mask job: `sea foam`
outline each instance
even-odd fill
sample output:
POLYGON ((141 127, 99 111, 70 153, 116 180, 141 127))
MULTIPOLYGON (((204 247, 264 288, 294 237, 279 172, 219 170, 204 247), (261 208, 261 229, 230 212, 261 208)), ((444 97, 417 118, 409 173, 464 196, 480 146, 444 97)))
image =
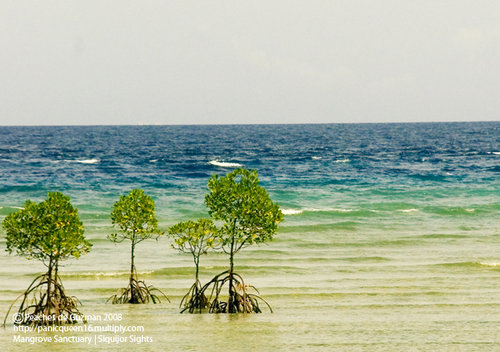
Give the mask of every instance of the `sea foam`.
POLYGON ((401 212, 408 213, 417 212, 420 210, 413 208, 409 209, 404 209, 398 210, 401 212))
POLYGON ((100 160, 98 159, 93 158, 91 159, 73 160, 66 160, 67 162, 71 162, 85 164, 95 164, 100 162, 100 160))
POLYGON ((302 213, 303 211, 304 210, 290 209, 281 209, 282 213, 285 215, 297 215, 302 213))
POLYGON ((335 212, 346 213, 356 211, 352 209, 334 208, 314 208, 294 209, 286 209, 286 208, 281 210, 284 215, 296 215, 301 214, 304 212, 335 212))
POLYGON ((209 164, 220 167, 224 167, 233 168, 242 167, 242 164, 239 163, 223 162, 215 160, 212 160, 208 162, 209 164))

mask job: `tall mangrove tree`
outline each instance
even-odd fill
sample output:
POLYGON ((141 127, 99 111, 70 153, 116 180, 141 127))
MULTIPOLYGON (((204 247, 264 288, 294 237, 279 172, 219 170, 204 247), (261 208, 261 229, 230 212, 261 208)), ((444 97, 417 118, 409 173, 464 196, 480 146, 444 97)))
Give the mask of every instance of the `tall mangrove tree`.
POLYGON ((283 215, 278 204, 273 202, 265 189, 259 185, 259 181, 257 171, 239 168, 224 176, 213 175, 208 182, 208 192, 205 198, 205 202, 212 218, 221 224, 218 240, 223 251, 229 255, 229 269, 215 276, 212 280, 202 287, 202 294, 212 286, 209 311, 215 313, 262 312, 257 301, 262 300, 267 304, 259 295, 257 290, 253 293, 247 292, 247 288, 253 286, 246 286, 242 277, 234 269, 234 263, 235 255, 242 249, 248 246, 269 241, 274 237, 277 232, 278 223, 283 220, 283 215), (223 287, 228 284, 228 297, 227 301, 220 298, 223 287))

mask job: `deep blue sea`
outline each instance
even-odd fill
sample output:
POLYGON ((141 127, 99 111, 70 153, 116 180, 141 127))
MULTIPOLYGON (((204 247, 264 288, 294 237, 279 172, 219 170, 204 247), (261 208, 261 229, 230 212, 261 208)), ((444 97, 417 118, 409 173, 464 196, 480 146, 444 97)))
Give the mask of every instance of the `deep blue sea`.
MULTIPOLYGON (((392 350, 434 350, 480 351, 500 349, 500 122, 464 123, 153 126, 39 127, 0 127, 0 221, 28 199, 40 201, 51 191, 60 191, 70 196, 86 228, 86 235, 94 245, 90 255, 68 262, 61 272, 65 285, 81 299, 87 311, 125 310, 133 321, 143 321, 155 341, 170 345, 172 349, 218 351, 222 344, 207 345, 204 340, 213 334, 235 336, 255 349, 239 345, 233 350, 348 350, 363 351, 392 350), (146 279, 166 292, 174 303, 140 309, 105 305, 106 298, 126 283, 128 252, 126 244, 114 245, 105 238, 112 231, 109 216, 114 201, 133 188, 141 188, 154 198, 160 225, 163 229, 179 221, 208 216, 203 200, 210 175, 224 174, 239 166, 257 170, 262 184, 286 214, 274 242, 242 251, 236 259, 236 267, 270 302, 276 313, 243 317, 179 316, 177 304, 192 282, 192 260, 171 250, 168 238, 142 243, 137 258, 137 269, 146 279), (196 338, 185 335, 196 328, 196 338), (170 328, 166 334, 159 326, 170 328)), ((44 269, 40 263, 9 255, 1 249, 0 260, 1 272, 0 305, 2 316, 13 299, 28 286, 31 277, 44 269)), ((227 266, 225 255, 214 253, 202 258, 202 277, 206 280, 227 266)), ((0 247, 5 248, 5 240, 0 230, 0 247)), ((9 331, 0 337, 5 341, 12 337, 9 331)))

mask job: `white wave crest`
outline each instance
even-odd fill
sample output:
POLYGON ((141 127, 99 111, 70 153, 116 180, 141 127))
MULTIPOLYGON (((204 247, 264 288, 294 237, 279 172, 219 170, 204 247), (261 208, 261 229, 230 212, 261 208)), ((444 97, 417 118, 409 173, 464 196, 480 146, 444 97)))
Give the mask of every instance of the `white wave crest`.
POLYGON ((310 212, 337 212, 346 213, 355 211, 354 209, 336 208, 306 208, 303 210, 310 212))
POLYGON ((492 154, 496 155, 500 155, 500 152, 492 152, 492 154))
POLYGON ((242 167, 242 164, 239 163, 223 162, 215 160, 212 160, 208 162, 209 164, 220 167, 224 167, 233 168, 242 167))
POLYGON ((285 215, 297 215, 302 213, 303 211, 304 210, 290 209, 281 209, 282 213, 285 215))
POLYGON ((334 161, 336 163, 345 163, 350 162, 350 159, 339 159, 334 161))
POLYGON ((409 209, 404 209, 398 210, 401 212, 408 213, 417 212, 420 210, 413 208, 409 209))
POLYGON ((98 159, 93 158, 91 159, 73 160, 66 160, 67 162, 71 162, 85 164, 95 164, 100 162, 100 160, 98 159))
POLYGON ((316 156, 312 156, 313 161, 314 160, 318 160, 322 159, 322 157, 316 156))
POLYGON ((356 210, 352 209, 336 208, 329 208, 325 209, 318 209, 313 211, 330 211, 341 212, 346 213, 355 211, 356 210))
POLYGON ((283 209, 281 210, 284 215, 296 215, 301 214, 305 211, 306 212, 337 212, 346 213, 356 211, 352 209, 334 208, 305 208, 303 209, 283 209))
POLYGON ((500 266, 500 262, 480 262, 479 264, 484 266, 495 267, 500 266))

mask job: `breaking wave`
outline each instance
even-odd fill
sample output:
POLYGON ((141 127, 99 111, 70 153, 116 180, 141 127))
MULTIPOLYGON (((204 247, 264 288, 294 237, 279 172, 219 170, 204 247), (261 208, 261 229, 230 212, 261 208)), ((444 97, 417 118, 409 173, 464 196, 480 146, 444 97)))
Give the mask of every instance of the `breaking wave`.
POLYGON ((212 160, 208 162, 209 164, 220 167, 235 168, 242 167, 242 164, 239 163, 223 162, 215 160, 212 160))

